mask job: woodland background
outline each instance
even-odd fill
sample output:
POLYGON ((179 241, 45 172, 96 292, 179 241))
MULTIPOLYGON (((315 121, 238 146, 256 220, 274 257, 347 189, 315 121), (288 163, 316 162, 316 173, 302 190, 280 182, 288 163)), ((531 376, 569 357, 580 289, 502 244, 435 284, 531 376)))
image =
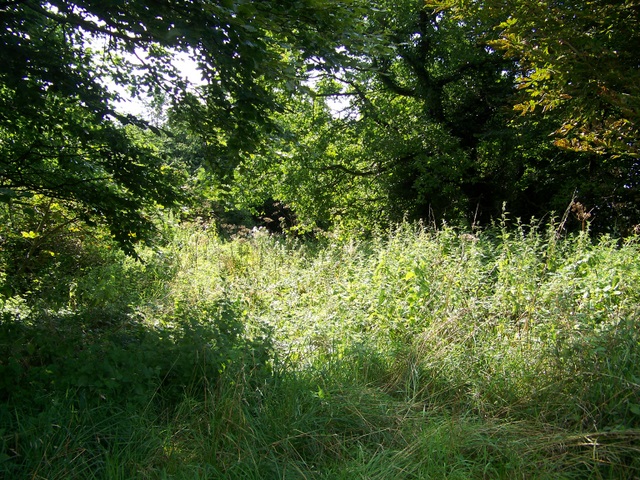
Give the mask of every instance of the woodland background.
POLYGON ((9 478, 632 478, 640 476, 640 342, 637 334, 639 201, 640 7, 637 1, 411 0, 263 0, 66 1, 0 0, 0 257, 0 470, 9 478), (180 68, 186 56, 199 73, 195 79, 180 68), (124 113, 123 101, 145 106, 138 114, 124 113))

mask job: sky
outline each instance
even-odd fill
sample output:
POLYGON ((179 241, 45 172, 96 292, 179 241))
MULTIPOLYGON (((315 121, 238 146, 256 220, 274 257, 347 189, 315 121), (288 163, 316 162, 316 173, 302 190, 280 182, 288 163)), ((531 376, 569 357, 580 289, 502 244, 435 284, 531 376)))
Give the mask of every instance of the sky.
MULTIPOLYGON (((119 94, 123 98, 116 105, 116 109, 120 112, 126 114, 131 114, 152 120, 148 117, 153 114, 148 108, 144 99, 132 97, 125 87, 118 86, 111 82, 107 82, 108 87, 119 94)), ((203 84, 203 80, 195 62, 185 53, 181 52, 176 52, 175 57, 174 64, 182 76, 188 80, 189 84, 195 86, 203 84)))
MULTIPOLYGON (((105 83, 109 89, 118 93, 122 99, 116 103, 117 111, 124 114, 130 114, 144 118, 149 121, 154 122, 161 122, 161 119, 155 118, 158 114, 149 107, 145 98, 138 98, 131 95, 126 87, 120 86, 109 80, 105 80, 105 83)), ((173 63, 177 68, 182 77, 188 81, 193 87, 204 84, 202 77, 197 67, 197 63, 189 57, 188 53, 184 52, 176 52, 173 63)), ((332 98, 326 98, 325 100, 335 117, 346 117, 348 114, 345 110, 348 106, 349 101, 347 97, 341 96, 337 96, 332 98)), ((139 63, 139 61, 133 54, 127 58, 134 63, 139 63)), ((144 54, 141 52, 137 54, 144 59, 144 54)), ((313 78, 309 81, 313 84, 313 78)))

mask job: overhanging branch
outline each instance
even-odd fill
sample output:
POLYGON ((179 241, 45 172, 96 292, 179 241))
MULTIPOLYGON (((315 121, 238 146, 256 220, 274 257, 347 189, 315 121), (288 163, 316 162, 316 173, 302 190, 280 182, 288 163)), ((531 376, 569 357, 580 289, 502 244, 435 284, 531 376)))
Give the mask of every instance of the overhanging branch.
POLYGON ((41 6, 38 2, 26 1, 25 5, 32 10, 43 15, 48 18, 57 22, 77 26, 93 33, 99 33, 123 40, 127 42, 150 42, 154 40, 152 36, 142 36, 140 32, 134 32, 137 37, 127 35, 119 31, 113 29, 102 27, 85 19, 78 15, 69 13, 65 15, 55 13, 41 6))

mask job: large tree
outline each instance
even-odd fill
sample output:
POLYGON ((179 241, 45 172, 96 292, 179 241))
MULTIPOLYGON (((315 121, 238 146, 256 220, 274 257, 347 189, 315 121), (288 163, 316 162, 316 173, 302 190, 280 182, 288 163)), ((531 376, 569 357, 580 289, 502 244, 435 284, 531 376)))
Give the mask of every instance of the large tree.
POLYGON ((521 94, 515 108, 525 114, 531 112, 557 110, 562 119, 562 126, 554 132, 558 146, 575 150, 640 157, 640 52, 637 47, 640 42, 640 4, 635 1, 625 0, 613 2, 604 0, 582 1, 561 1, 551 0, 532 2, 517 0, 485 0, 481 2, 461 0, 439 2, 439 8, 449 8, 463 21, 472 23, 480 22, 486 30, 494 30, 486 38, 488 44, 518 62, 520 69, 519 86, 521 94))
POLYGON ((0 201, 21 205, 20 200, 36 194, 63 202, 86 219, 105 222, 121 245, 131 253, 136 240, 143 238, 151 225, 145 216, 156 205, 172 205, 179 197, 177 174, 165 157, 136 130, 150 127, 139 119, 119 114, 114 107, 117 96, 105 86, 112 82, 128 88, 132 95, 164 95, 208 144, 209 163, 232 166, 240 151, 251 151, 259 142, 261 133, 271 131, 270 113, 282 109, 273 92, 292 91, 300 87, 299 59, 316 55, 327 59, 337 55, 330 42, 320 42, 326 32, 337 32, 342 18, 332 14, 337 2, 281 1, 250 2, 242 0, 200 1, 175 0, 126 2, 98 0, 4 1, 0 2, 0 93, 0 201), (204 84, 194 89, 180 74, 171 60, 178 51, 190 56, 200 68, 204 84))
POLYGON ((566 167, 573 168, 577 194, 584 197, 596 211, 596 223, 621 233, 640 221, 638 202, 640 163, 640 49, 640 5, 635 1, 542 1, 532 2, 521 0, 444 0, 427 2, 434 8, 452 15, 460 22, 475 27, 479 41, 516 62, 518 69, 518 93, 513 98, 513 107, 523 120, 513 122, 525 124, 546 122, 548 139, 562 150, 585 153, 577 163, 568 163, 566 167))
POLYGON ((267 155, 245 162, 249 172, 244 179, 277 178, 277 182, 263 182, 250 190, 270 189, 306 216, 326 224, 331 218, 356 219, 361 224, 397 221, 404 218, 485 220, 500 214, 505 201, 522 217, 547 212, 555 201, 564 209, 574 188, 560 174, 542 178, 543 161, 553 146, 540 146, 540 137, 547 134, 539 125, 530 125, 525 134, 509 125, 517 64, 481 43, 477 30, 450 14, 427 9, 421 1, 408 0, 400 2, 377 1, 365 19, 350 28, 361 33, 343 44, 344 58, 338 68, 318 70, 315 94, 307 99, 300 99, 292 114, 284 114, 280 120, 291 136, 267 155), (328 107, 339 98, 345 111, 340 113, 328 107))
POLYGON ((122 245, 130 250, 133 239, 141 237, 147 224, 143 216, 146 207, 155 202, 170 204, 176 197, 169 172, 160 168, 161 160, 154 151, 138 139, 132 129, 123 128, 110 104, 113 97, 99 80, 99 67, 84 44, 81 31, 53 18, 53 7, 25 2, 4 2, 0 14, 4 28, 0 37, 0 200, 20 204, 20 199, 38 194, 73 204, 84 218, 103 218, 122 245))
POLYGON ((635 52, 625 39, 636 35, 619 23, 625 11, 628 19, 637 9, 629 4, 609 8, 597 2, 581 7, 562 1, 548 12, 528 2, 454 2, 457 8, 437 8, 417 0, 387 2, 380 0, 371 5, 368 15, 349 28, 360 33, 342 43, 343 59, 337 67, 319 70, 315 96, 300 100, 296 112, 279 119, 291 135, 268 154, 246 160, 241 180, 265 179, 249 190, 265 197, 271 193, 295 207, 310 221, 351 218, 362 224, 399 220, 403 218, 460 219, 483 222, 500 215, 505 201, 511 214, 527 219, 565 211, 575 195, 591 211, 594 229, 622 234, 638 221, 637 203, 638 163, 634 151, 634 92, 637 74, 635 52), (601 12, 594 35, 607 27, 618 46, 615 52, 605 50, 602 66, 593 59, 563 55, 557 61, 560 72, 549 78, 550 72, 528 60, 548 47, 521 36, 519 46, 530 57, 504 53, 506 29, 521 24, 551 44, 554 40, 567 49, 564 34, 589 39, 591 34, 561 23, 556 17, 571 7, 582 21, 601 12), (339 99, 348 106, 341 116, 328 109, 324 99, 339 99), (609 94, 596 98, 597 85, 606 84, 609 94), (591 77, 580 70, 599 67, 591 77), (624 100, 627 110, 615 106, 624 100), (509 16, 523 17, 516 24, 509 16), (605 137, 618 139, 607 144, 605 137))

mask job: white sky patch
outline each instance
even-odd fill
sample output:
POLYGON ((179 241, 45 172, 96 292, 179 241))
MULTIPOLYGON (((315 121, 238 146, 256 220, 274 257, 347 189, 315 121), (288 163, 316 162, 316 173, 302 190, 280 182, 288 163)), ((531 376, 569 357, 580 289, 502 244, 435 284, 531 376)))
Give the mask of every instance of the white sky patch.
POLYGON ((330 96, 326 98, 326 102, 334 118, 345 119, 349 118, 358 113, 354 111, 354 108, 351 104, 349 97, 344 95, 336 95, 334 96, 330 96))
MULTIPOLYGON (((121 50, 111 51, 110 46, 110 39, 105 36, 85 35, 85 40, 94 53, 96 62, 104 64, 108 68, 115 58, 120 57, 135 67, 139 66, 139 72, 143 72, 143 63, 151 63, 144 49, 140 48, 133 54, 121 50)), ((106 75, 99 80, 108 90, 119 95, 120 100, 116 102, 115 108, 119 113, 135 115, 152 120, 149 116, 155 115, 150 106, 150 99, 143 94, 139 97, 134 96, 131 92, 132 85, 119 85, 106 75)), ((172 63, 176 68, 180 76, 187 81, 190 87, 196 87, 204 83, 196 62, 192 59, 188 53, 175 51, 171 53, 173 57, 172 63)))
MULTIPOLYGON (((345 95, 344 88, 341 92, 323 97, 323 100, 329 108, 333 118, 346 119, 355 115, 358 115, 351 103, 349 95, 345 95)), ((315 91, 323 76, 322 74, 314 75, 312 74, 303 84, 315 91)))
MULTIPOLYGON (((128 86, 118 85, 106 77, 103 82, 109 90, 116 93, 120 96, 120 100, 116 102, 115 108, 119 113, 132 115, 140 117, 154 124, 160 124, 164 121, 163 114, 152 107, 151 98, 144 95, 137 97, 132 95, 128 86)), ((204 85, 205 81, 196 61, 186 52, 173 52, 173 58, 172 63, 176 68, 180 76, 188 82, 189 88, 193 88, 204 85)), ((342 94, 329 96, 324 99, 334 118, 346 119, 354 115, 354 109, 350 102, 350 96, 342 94)), ((135 65, 141 65, 146 59, 146 53, 141 49, 136 51, 136 55, 118 51, 115 55, 121 55, 128 61, 135 65)), ((108 48, 106 41, 102 44, 94 38, 91 42, 93 47, 99 51, 108 48)), ((312 78, 308 79, 308 84, 311 88, 315 88, 318 79, 312 78)))
MULTIPOLYGON (((143 95, 141 98, 132 96, 126 87, 109 82, 107 87, 120 94, 121 100, 116 104, 116 108, 120 113, 129 114, 142 117, 148 120, 153 120, 157 114, 150 106, 150 100, 143 95)), ((172 64, 176 67, 181 77, 187 81, 190 87, 195 87, 205 84, 201 74, 196 63, 186 52, 174 52, 172 64)), ((135 63, 139 63, 138 59, 134 56, 129 54, 125 54, 127 59, 135 63)), ((138 53, 138 56, 144 60, 144 53, 138 53)))

